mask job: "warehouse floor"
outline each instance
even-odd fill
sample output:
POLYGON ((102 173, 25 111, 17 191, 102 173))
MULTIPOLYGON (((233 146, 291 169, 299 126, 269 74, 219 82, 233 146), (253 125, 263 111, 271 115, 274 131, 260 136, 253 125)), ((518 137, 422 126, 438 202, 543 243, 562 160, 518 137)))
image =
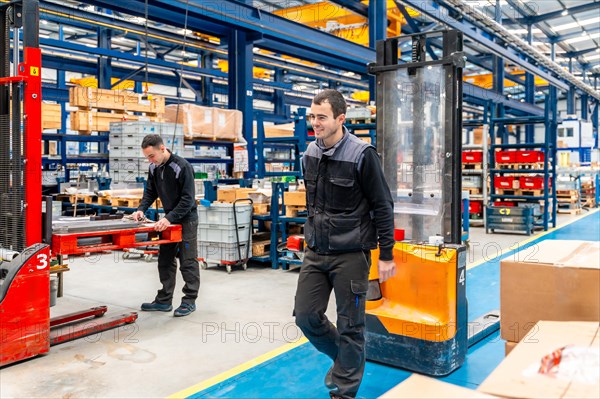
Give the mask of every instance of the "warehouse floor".
MULTIPOLYGON (((188 317, 174 319, 171 313, 141 313, 135 324, 50 348, 50 354, 0 369, 0 398, 158 398, 170 395, 204 397, 287 398, 327 397, 321 382, 327 367, 326 360, 309 346, 296 341, 301 337, 291 315, 298 272, 273 270, 264 266, 250 266, 247 271, 235 270, 229 276, 223 269, 211 268, 201 272, 202 283, 197 311, 188 317)), ((69 272, 65 274, 65 294, 51 310, 53 316, 100 305, 108 305, 110 314, 137 311, 142 302, 151 300, 159 286, 155 262, 149 263, 139 260, 123 260, 120 253, 74 258, 69 272)), ((504 234, 486 235, 481 227, 471 229, 468 282, 469 321, 499 306, 497 267, 499 248, 506 250, 516 243, 533 240, 525 236, 504 234), (495 263, 496 272, 486 276, 486 268, 476 266, 495 263), (477 304, 472 300, 471 295, 477 295, 477 304), (479 285, 482 292, 473 291, 479 285)), ((491 336, 490 342, 473 348, 478 354, 469 354, 468 363, 447 379, 460 385, 474 386, 500 361, 504 348, 499 338, 491 336)), ((558 224, 576 223, 547 234, 543 238, 600 240, 598 229, 600 212, 584 212, 582 216, 559 215, 558 224)), ((399 383, 410 373, 369 363, 360 396, 371 398, 399 383)), ((329 316, 334 320, 334 306, 330 306, 329 316)), ((183 283, 179 276, 177 290, 183 283)), ((180 304, 177 296, 174 306, 180 304)))

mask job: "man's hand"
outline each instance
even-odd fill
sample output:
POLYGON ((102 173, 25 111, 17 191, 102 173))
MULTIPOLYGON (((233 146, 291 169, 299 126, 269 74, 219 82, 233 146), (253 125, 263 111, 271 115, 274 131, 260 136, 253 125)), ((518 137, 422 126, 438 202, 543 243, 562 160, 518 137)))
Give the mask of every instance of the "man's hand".
POLYGON ((130 216, 132 217, 134 221, 138 221, 144 219, 145 215, 143 211, 139 210, 135 212, 130 216))
POLYGON ((158 221, 155 225, 154 228, 155 230, 160 232, 166 230, 168 226, 172 225, 171 224, 167 218, 164 217, 158 221))
POLYGON ((392 277, 396 274, 396 266, 394 260, 385 261, 380 259, 378 262, 378 268, 379 282, 381 283, 392 277))

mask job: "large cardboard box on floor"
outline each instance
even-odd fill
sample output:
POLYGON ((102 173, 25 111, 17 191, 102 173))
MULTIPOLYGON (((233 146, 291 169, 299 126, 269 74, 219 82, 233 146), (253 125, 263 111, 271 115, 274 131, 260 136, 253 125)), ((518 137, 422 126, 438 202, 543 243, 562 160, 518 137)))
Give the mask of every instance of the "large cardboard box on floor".
POLYGON ((496 396, 491 396, 484 393, 450 384, 436 379, 417 374, 413 374, 408 378, 398 385, 378 398, 383 399, 409 398, 414 399, 460 399, 483 398, 496 398, 496 396))
POLYGON ((501 337, 507 341, 519 342, 534 325, 540 320, 573 321, 600 321, 600 242, 559 240, 545 240, 501 261, 500 295, 501 337))
POLYGON ((478 388, 478 390, 490 394, 508 398, 600 398, 600 389, 598 363, 600 359, 599 350, 599 326, 597 322, 569 322, 539 321, 532 330, 509 354, 478 388), (543 362, 548 365, 544 374, 539 372, 543 362), (567 355, 567 348, 574 353, 576 347, 577 355, 567 355))

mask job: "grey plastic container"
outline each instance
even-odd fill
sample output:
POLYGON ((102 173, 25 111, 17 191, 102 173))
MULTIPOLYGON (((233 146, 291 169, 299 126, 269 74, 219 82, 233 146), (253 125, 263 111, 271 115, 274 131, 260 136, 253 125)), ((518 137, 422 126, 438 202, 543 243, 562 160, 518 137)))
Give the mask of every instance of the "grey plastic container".
POLYGON ((237 243, 239 238, 239 243, 247 243, 250 235, 250 229, 248 225, 238 225, 237 232, 237 236, 235 226, 230 226, 207 224, 198 224, 198 240, 202 241, 224 243, 237 243))
MULTIPOLYGON (((235 226, 235 223, 233 209, 233 204, 225 203, 213 203, 210 207, 200 206, 198 208, 199 226, 203 224, 216 225, 227 227, 231 227, 235 226)), ((238 226, 250 226, 251 223, 252 207, 249 203, 240 203, 235 205, 238 226)))
POLYGON ((198 241, 198 253, 199 257, 208 263, 215 263, 220 264, 223 262, 236 262, 245 260, 246 250, 248 248, 248 258, 252 257, 252 247, 247 246, 246 242, 239 244, 240 253, 238 253, 238 244, 236 243, 231 244, 215 242, 208 242, 198 241))

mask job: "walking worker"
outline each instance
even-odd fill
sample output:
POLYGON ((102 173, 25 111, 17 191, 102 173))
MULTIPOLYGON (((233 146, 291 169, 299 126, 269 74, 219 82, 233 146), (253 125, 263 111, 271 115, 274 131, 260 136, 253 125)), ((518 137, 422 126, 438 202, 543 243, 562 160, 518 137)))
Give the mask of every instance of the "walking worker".
POLYGON ((306 189, 308 217, 304 227, 306 250, 298 281, 294 312, 296 323, 312 344, 334 362, 325 378, 325 384, 330 390, 331 398, 355 398, 362 380, 365 363, 365 305, 370 264, 370 250, 380 247, 378 269, 381 283, 396 273, 392 252, 393 244, 393 200, 382 170, 379 157, 374 147, 349 133, 344 125, 347 106, 342 94, 335 90, 324 90, 313 98, 309 117, 317 140, 309 145, 302 159, 306 189), (337 307, 337 329, 328 319, 325 314, 332 289, 335 295, 337 307))
POLYGON ((172 224, 180 224, 182 228, 182 241, 178 243, 161 244, 159 248, 158 267, 159 277, 162 287, 158 292, 153 302, 141 304, 141 311, 158 311, 169 312, 173 309, 172 303, 176 281, 177 266, 176 257, 179 258, 180 269, 184 282, 182 303, 174 312, 175 317, 185 316, 195 311, 200 282, 199 263, 197 257, 197 238, 198 218, 195 197, 194 170, 189 162, 166 148, 161 137, 156 134, 150 134, 144 137, 141 145, 144 155, 150 163, 147 181, 142 200, 138 209, 133 215, 134 220, 143 219, 145 212, 158 197, 161 201, 166 215, 155 224, 155 230, 163 231, 172 224))

